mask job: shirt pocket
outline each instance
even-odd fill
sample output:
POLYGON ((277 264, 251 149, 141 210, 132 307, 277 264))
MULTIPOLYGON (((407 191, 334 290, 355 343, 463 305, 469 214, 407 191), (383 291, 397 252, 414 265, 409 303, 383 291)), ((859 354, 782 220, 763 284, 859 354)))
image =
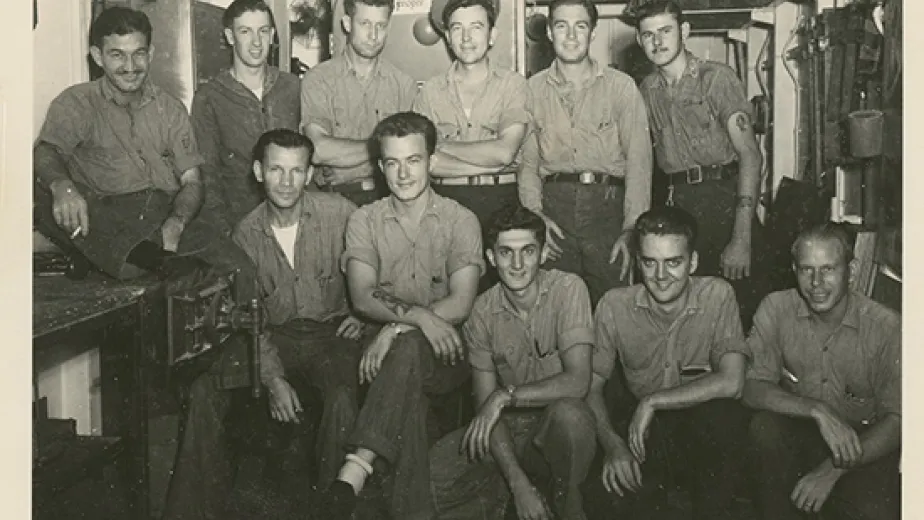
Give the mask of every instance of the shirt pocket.
POLYGON ((437 131, 438 139, 453 141, 458 140, 461 132, 459 126, 453 123, 440 123, 436 125, 437 131))
POLYGON ((685 131, 694 146, 705 145, 717 128, 717 121, 706 99, 700 96, 695 96, 690 98, 684 99, 679 102, 680 110, 680 119, 685 131))

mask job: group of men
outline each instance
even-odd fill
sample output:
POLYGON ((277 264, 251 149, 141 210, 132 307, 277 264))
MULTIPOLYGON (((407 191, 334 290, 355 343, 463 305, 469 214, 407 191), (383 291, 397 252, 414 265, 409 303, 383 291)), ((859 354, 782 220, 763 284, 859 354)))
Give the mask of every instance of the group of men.
MULTIPOLYGON (((90 27, 91 56, 105 73, 100 79, 68 88, 52 103, 35 149, 36 225, 58 243, 80 251, 104 272, 121 279, 152 271, 177 292, 231 269, 266 307, 268 323, 259 354, 270 414, 296 445, 310 428, 302 403, 314 391, 323 401, 312 480, 322 490, 312 507, 331 519, 350 518, 372 475, 386 475, 390 515, 401 519, 502 518, 506 512, 521 519, 652 518, 667 507, 666 490, 676 481, 689 488, 695 519, 729 518, 743 475, 753 475, 761 518, 776 520, 822 511, 834 518, 896 518, 901 421, 900 317, 848 287, 857 270, 850 233, 835 224, 821 224, 803 232, 791 247, 798 288, 768 295, 758 309, 738 309, 753 298, 760 225, 754 214, 762 162, 743 89, 730 67, 698 58, 684 48, 690 28, 674 1, 654 0, 637 11, 638 42, 657 69, 640 84, 588 56, 599 13, 589 0, 552 0, 547 29, 556 56, 552 66, 528 79, 490 62, 498 3, 492 0, 450 0, 441 15, 453 61, 447 72, 417 87, 410 77, 381 57, 394 5, 392 0, 345 0, 346 48, 299 79, 266 63, 276 31, 272 12, 262 0, 234 0, 224 13, 224 35, 232 51, 233 65, 197 90, 190 112, 148 79, 152 28, 145 14, 125 8, 107 8, 90 27), (427 428, 431 398, 455 392, 470 379, 475 403, 474 419, 433 443, 427 428), (653 156, 666 181, 666 200, 651 201, 653 156), (641 284, 626 286, 633 262, 641 284)), ((165 510, 165 519, 221 518, 233 475, 223 436, 231 389, 249 383, 244 343, 231 345, 190 386, 185 424, 165 510)))

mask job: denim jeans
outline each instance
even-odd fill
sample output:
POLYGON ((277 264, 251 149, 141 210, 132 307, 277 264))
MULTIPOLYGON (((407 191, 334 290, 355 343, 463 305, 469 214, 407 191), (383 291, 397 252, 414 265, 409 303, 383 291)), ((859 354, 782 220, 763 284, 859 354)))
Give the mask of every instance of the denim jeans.
POLYGON ((428 454, 427 416, 431 397, 446 394, 458 388, 470 375, 470 368, 465 360, 457 361, 455 365, 447 365, 435 357, 427 339, 418 329, 397 336, 378 373, 367 390, 364 403, 358 414, 353 431, 347 440, 348 447, 369 449, 378 455, 375 464, 376 472, 390 472, 392 478, 386 480, 393 489, 386 489, 390 498, 389 510, 394 519, 430 519, 433 513, 433 506, 430 494, 430 468, 428 454))
MULTIPOLYGON (((505 422, 510 431, 518 461, 534 485, 544 492, 549 505, 560 520, 581 520, 585 518, 580 487, 586 476, 596 448, 594 417, 583 399, 562 399, 536 410, 514 410, 503 413, 501 420, 505 422)), ((490 520, 503 518, 506 510, 513 509, 509 487, 496 464, 490 456, 481 461, 470 461, 466 453, 459 450, 465 427, 442 438, 430 451, 430 459, 433 501, 436 508, 436 517, 442 520, 490 520)))
MULTIPOLYGON (((601 482, 604 453, 597 457, 584 486, 586 506, 589 518, 602 520, 616 517, 639 518, 660 518, 667 510, 667 490, 673 483, 679 483, 691 493, 693 520, 729 519, 738 480, 743 477, 747 416, 747 411, 737 400, 717 399, 685 409, 656 412, 645 443, 646 461, 641 465, 642 489, 637 494, 627 490, 624 497, 606 491, 601 482)), ((627 410, 617 410, 611 420, 624 440, 628 439, 627 431, 634 407, 627 410)))
MULTIPOLYGON (((316 452, 317 463, 304 460, 295 464, 318 469, 318 485, 326 485, 333 481, 344 456, 347 435, 352 429, 357 411, 358 364, 361 343, 336 337, 337 323, 319 323, 306 320, 295 320, 270 330, 286 372, 286 380, 292 385, 303 404, 312 392, 319 392, 323 402, 316 446, 305 446, 295 452, 316 452)), ((225 446, 225 423, 231 404, 231 393, 221 389, 213 373, 205 373, 196 378, 190 389, 187 414, 165 509, 165 520, 221 518, 223 505, 231 486, 232 470, 229 453, 225 446)), ((285 444, 303 443, 310 438, 311 421, 302 420, 300 424, 271 424, 271 432, 285 439, 285 444)))
MULTIPOLYGON (((815 518, 796 509, 789 498, 800 478, 831 455, 814 421, 794 418, 767 411, 760 411, 755 414, 750 422, 749 439, 753 450, 758 489, 757 502, 760 518, 778 520, 815 518)), ((898 471, 899 453, 895 452, 877 461, 862 467, 852 469, 838 480, 821 510, 822 519, 870 520, 898 520, 901 516, 901 477, 898 471)))
POLYGON ((613 246, 622 233, 624 216, 623 212, 625 187, 620 184, 616 185, 584 184, 565 182, 546 182, 543 188, 543 210, 563 231, 565 239, 553 238, 563 250, 559 259, 544 266, 573 273, 582 277, 587 285, 593 306, 610 289, 626 285, 628 278, 621 280, 618 265, 608 263, 613 246))

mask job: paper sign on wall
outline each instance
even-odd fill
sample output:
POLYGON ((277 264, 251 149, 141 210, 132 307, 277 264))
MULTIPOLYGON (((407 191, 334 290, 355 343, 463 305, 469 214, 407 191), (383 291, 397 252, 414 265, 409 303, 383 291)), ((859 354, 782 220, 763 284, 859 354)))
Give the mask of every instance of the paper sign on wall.
POLYGON ((431 0, 396 0, 395 5, 394 14, 399 15, 424 14, 428 14, 431 6, 431 0))

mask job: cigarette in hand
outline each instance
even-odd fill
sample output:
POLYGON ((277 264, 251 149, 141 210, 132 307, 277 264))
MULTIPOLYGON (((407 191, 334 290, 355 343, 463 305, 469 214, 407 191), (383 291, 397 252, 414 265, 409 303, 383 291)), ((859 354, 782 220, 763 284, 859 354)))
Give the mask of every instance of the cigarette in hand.
POLYGON ((78 226, 71 234, 70 237, 71 240, 75 239, 80 232, 81 234, 82 228, 82 226, 78 226))

